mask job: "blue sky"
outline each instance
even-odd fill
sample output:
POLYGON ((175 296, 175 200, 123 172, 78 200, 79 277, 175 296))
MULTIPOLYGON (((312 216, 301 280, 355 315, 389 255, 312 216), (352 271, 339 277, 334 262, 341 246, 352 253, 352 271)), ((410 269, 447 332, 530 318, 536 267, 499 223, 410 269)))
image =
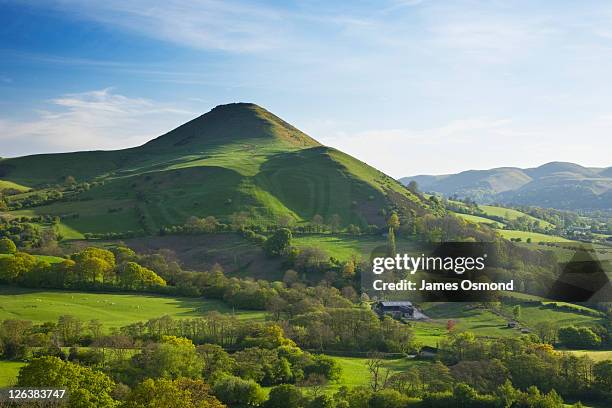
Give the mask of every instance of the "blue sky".
POLYGON ((138 145, 220 104, 238 101, 256 102, 328 145, 337 147, 397 177, 414 174, 455 172, 468 169, 507 166, 530 167, 557 160, 602 167, 612 165, 612 3, 605 1, 472 1, 417 0, 373 1, 161 1, 0 1, 0 156, 92 149, 111 149, 138 145))

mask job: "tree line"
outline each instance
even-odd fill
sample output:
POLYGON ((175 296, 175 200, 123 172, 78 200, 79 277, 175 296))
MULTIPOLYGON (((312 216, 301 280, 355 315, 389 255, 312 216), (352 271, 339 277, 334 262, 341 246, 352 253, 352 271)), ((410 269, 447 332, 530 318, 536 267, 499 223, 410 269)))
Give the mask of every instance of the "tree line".
POLYGON ((183 323, 167 318, 153 319, 139 326, 131 325, 109 332, 96 322, 82 322, 64 315, 55 323, 36 325, 26 321, 6 320, 0 324, 0 345, 5 357, 8 350, 28 345, 27 365, 19 372, 18 385, 25 387, 67 387, 71 396, 68 406, 135 407, 222 407, 349 408, 526 407, 562 408, 564 398, 606 402, 612 400, 612 360, 593 362, 589 357, 557 352, 550 346, 528 337, 490 340, 476 338, 469 332, 453 333, 441 345, 435 361, 416 361, 405 369, 393 372, 387 368, 381 355, 373 352, 365 362, 369 377, 365 386, 341 387, 335 392, 325 391, 326 384, 339 380, 342 372, 333 359, 324 355, 308 353, 296 345, 276 322, 258 323, 228 328, 228 322, 212 317, 206 322, 191 319, 183 323), (196 341, 170 333, 192 334, 196 341), (263 392, 262 386, 272 386, 268 396, 263 392))

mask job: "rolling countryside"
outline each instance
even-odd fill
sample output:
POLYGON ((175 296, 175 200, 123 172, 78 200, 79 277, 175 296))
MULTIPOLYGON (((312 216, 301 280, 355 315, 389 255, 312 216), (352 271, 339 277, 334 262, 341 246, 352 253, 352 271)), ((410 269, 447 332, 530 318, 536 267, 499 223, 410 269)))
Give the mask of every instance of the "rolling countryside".
MULTIPOLYGON (((490 353, 480 364, 489 365, 498 343, 508 346, 507 370, 512 369, 512 352, 525 357, 538 341, 588 358, 594 365, 610 357, 605 331, 607 315, 598 306, 548 302, 542 284, 552 280, 559 262, 574 258, 579 241, 553 234, 559 230, 548 213, 442 198, 419 191, 340 151, 326 146, 255 104, 240 103, 221 106, 141 146, 122 150, 36 155, 0 160, 0 191, 3 195, 0 273, 0 337, 11 344, 5 333, 22 336, 23 347, 9 347, 0 363, 0 385, 16 385, 19 370, 27 366, 31 355, 55 355, 74 364, 91 365, 133 388, 136 377, 156 369, 139 360, 152 350, 170 350, 192 356, 194 365, 213 350, 225 365, 215 375, 204 370, 186 375, 216 383, 245 381, 267 398, 286 385, 296 386, 300 393, 333 396, 345 389, 383 391, 409 374, 424 387, 406 400, 418 405, 428 398, 431 369, 445 380, 440 388, 449 392, 461 373, 465 350, 490 353), (497 302, 427 302, 416 305, 424 319, 374 312, 379 297, 370 297, 360 285, 361 275, 370 273, 369 260, 373 253, 425 254, 428 242, 456 241, 492 241, 507 259, 499 271, 517 279, 530 294, 507 294, 497 302), (564 329, 590 338, 591 343, 563 337, 564 329), (80 363, 96 355, 100 363, 80 363), (60 338, 61 347, 55 348, 50 340, 60 338)), ((160 366, 178 364, 185 373, 191 368, 165 356, 160 366)), ((594 249, 609 258, 609 250, 603 243, 594 249)), ((554 359, 570 359, 572 355, 554 354, 554 359)), ((174 378, 176 374, 154 374, 174 378)))

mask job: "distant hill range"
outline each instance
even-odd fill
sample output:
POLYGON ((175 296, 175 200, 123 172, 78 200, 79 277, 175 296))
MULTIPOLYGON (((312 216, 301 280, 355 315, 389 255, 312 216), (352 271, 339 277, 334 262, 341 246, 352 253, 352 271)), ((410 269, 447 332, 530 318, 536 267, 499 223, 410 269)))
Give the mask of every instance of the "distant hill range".
POLYGON ((524 169, 512 167, 503 167, 486 170, 470 170, 455 174, 439 175, 422 175, 400 178, 401 182, 406 185, 412 180, 416 181, 422 191, 440 193, 447 197, 455 196, 472 199, 479 203, 486 204, 496 202, 505 204, 528 205, 561 209, 612 209, 612 167, 604 168, 586 168, 574 163, 560 162, 551 162, 535 168, 524 169))
MULTIPOLYGON (((66 185, 67 180, 88 186, 76 194, 65 194, 61 200, 12 211, 16 215, 58 215, 69 228, 80 233, 100 233, 130 231, 156 232, 163 226, 183 224, 190 216, 213 216, 228 223, 237 215, 257 224, 277 223, 281 219, 297 222, 310 221, 319 214, 327 224, 332 219, 342 225, 354 224, 365 228, 370 224, 385 225, 383 208, 404 206, 421 213, 427 212, 427 204, 391 177, 340 151, 322 145, 317 141, 263 108, 251 103, 235 103, 216 107, 209 112, 139 147, 113 151, 97 151, 36 155, 0 160, 0 184, 13 189, 56 189, 66 185)), ((10 202, 27 201, 26 192, 8 197, 10 202)))

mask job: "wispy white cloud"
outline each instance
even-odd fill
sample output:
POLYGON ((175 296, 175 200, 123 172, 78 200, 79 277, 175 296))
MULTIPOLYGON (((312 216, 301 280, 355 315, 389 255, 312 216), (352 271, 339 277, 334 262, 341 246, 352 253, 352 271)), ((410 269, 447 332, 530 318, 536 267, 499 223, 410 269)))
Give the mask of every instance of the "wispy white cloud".
POLYGON ((97 21, 150 37, 196 48, 235 51, 254 51, 264 49, 275 48, 280 41, 285 41, 284 31, 286 26, 283 14, 274 8, 261 5, 251 5, 245 2, 205 0, 198 1, 180 0, 170 0, 157 2, 145 0, 124 1, 120 0, 108 0, 101 2, 86 2, 75 0, 52 1, 51 6, 76 17, 97 21))
POLYGON ((131 147, 145 142, 160 134, 160 129, 169 130, 196 115, 192 112, 143 98, 132 98, 116 93, 110 88, 86 92, 66 94, 48 101, 48 109, 38 111, 35 118, 25 121, 19 121, 9 118, 0 118, 0 143, 2 147, 1 156, 10 156, 31 153, 34 145, 38 152, 72 151, 86 149, 111 149, 131 147))

